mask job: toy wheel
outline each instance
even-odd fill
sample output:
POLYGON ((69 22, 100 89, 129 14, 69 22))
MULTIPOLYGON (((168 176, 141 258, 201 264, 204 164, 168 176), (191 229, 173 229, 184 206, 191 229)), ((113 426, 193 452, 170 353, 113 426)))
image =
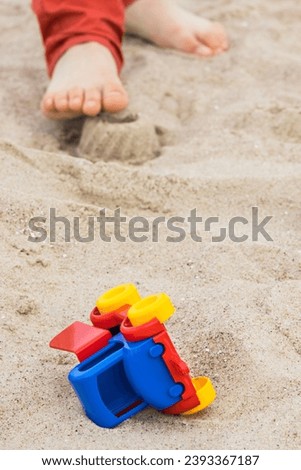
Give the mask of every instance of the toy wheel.
POLYGON ((109 313, 117 310, 123 306, 127 305, 131 306, 132 305, 141 299, 141 298, 134 284, 124 284, 115 287, 106 292, 101 296, 100 296, 96 302, 96 305, 100 313, 103 314, 109 313))
POLYGON ((192 382, 196 391, 197 396, 200 402, 200 404, 194 408, 183 413, 183 415, 191 415, 196 413, 202 410, 210 405, 214 400, 216 396, 216 393, 212 384, 209 378, 205 377, 192 378, 192 382))
POLYGON ((142 325, 156 318, 162 323, 169 319, 174 312, 175 309, 169 297, 166 294, 162 293, 161 294, 153 295, 147 297, 141 300, 136 303, 129 309, 128 313, 128 317, 131 323, 134 327, 142 325))

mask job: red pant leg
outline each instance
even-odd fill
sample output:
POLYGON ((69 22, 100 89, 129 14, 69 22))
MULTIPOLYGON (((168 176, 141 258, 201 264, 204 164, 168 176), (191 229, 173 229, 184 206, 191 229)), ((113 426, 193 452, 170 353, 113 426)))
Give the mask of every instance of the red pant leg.
POLYGON ((124 7, 134 0, 54 0, 32 0, 32 5, 38 19, 45 47, 45 52, 49 75, 51 76, 56 63, 63 53, 72 46, 78 44, 91 41, 96 41, 107 47, 111 52, 116 62, 119 72, 121 68, 123 61, 121 49, 121 43, 124 30, 124 7))

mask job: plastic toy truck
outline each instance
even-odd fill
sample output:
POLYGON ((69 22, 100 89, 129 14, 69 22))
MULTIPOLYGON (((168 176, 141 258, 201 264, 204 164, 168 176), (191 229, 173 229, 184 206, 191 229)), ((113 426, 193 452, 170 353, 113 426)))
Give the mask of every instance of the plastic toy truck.
POLYGON ((112 428, 136 414, 148 405, 166 414, 193 414, 210 405, 216 396, 211 381, 206 377, 190 378, 188 366, 180 358, 163 324, 173 314, 175 309, 169 297, 163 293, 141 298, 134 284, 124 284, 109 290, 100 297, 90 315, 92 326, 76 321, 51 340, 50 347, 75 353, 81 362, 71 370, 68 377, 88 417, 100 427, 112 428))

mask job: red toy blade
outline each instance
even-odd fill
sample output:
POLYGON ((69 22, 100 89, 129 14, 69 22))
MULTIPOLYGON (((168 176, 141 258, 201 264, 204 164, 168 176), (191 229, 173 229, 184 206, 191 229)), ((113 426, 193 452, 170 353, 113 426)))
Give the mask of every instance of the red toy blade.
POLYGON ((109 331, 91 326, 80 322, 74 322, 51 340, 50 345, 52 348, 75 353, 79 360, 81 362, 107 345, 109 340, 112 336, 109 331))

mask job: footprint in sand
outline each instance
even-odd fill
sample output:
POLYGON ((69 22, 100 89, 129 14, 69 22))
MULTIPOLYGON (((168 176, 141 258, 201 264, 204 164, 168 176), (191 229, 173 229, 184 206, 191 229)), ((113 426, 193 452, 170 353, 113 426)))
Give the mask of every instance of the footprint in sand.
POLYGON ((232 116, 232 128, 237 131, 246 130, 254 135, 257 134, 265 136, 270 135, 274 138, 285 143, 299 143, 301 139, 301 111, 298 107, 294 108, 283 105, 275 105, 268 107, 255 107, 247 110, 242 114, 240 113, 235 116, 232 116))
POLYGON ((281 107, 275 106, 269 110, 272 117, 272 130, 277 138, 285 142, 300 143, 301 139, 301 108, 293 108, 281 107))

